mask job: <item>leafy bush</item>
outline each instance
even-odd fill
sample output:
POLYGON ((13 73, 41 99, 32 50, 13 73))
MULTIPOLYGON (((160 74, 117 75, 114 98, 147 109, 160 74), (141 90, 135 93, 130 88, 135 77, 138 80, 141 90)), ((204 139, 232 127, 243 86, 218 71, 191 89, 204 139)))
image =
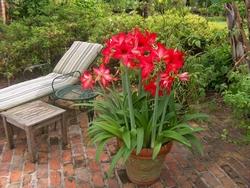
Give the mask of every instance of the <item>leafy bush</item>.
POLYGON ((239 70, 230 72, 228 76, 229 81, 231 82, 227 90, 223 93, 224 97, 224 101, 228 104, 232 106, 235 112, 238 116, 243 117, 248 117, 249 119, 250 111, 250 75, 246 67, 242 66, 239 70))
MULTIPOLYGON (((203 15, 214 16, 220 16, 225 15, 225 10, 224 5, 226 2, 230 2, 231 1, 223 0, 213 0, 213 1, 208 8, 204 8, 204 12, 205 14, 203 15)), ((239 10, 239 12, 241 16, 242 17, 246 17, 246 9, 244 1, 237 0, 233 1, 235 2, 239 10)))
POLYGON ((107 39, 114 34, 121 32, 126 32, 131 30, 132 28, 137 27, 144 28, 145 20, 140 16, 136 14, 129 15, 127 14, 120 14, 118 15, 114 15, 107 17, 101 18, 97 20, 96 21, 96 26, 97 27, 93 28, 92 33, 89 39, 94 42, 104 43, 106 40, 107 39))
POLYGON ((47 5, 49 4, 49 0, 38 0, 40 1, 32 0, 18 0, 20 1, 12 0, 8 0, 9 10, 9 14, 11 18, 12 19, 16 20, 21 18, 33 16, 42 15, 43 13, 43 8, 47 5))
POLYGON ((187 86, 180 87, 180 101, 193 100, 197 100, 198 97, 204 96, 207 87, 217 88, 224 80, 226 70, 230 57, 228 47, 225 43, 227 37, 224 26, 215 22, 209 22, 204 18, 200 16, 192 14, 186 9, 165 11, 163 15, 154 15, 145 19, 137 14, 119 14, 111 15, 111 8, 106 4, 89 1, 78 0, 66 5, 62 4, 56 5, 51 4, 43 7, 43 14, 24 18, 13 22, 7 26, 0 26, 0 58, 5 59, 5 63, 0 65, 0 74, 6 74, 10 77, 23 70, 28 65, 47 62, 52 64, 56 63, 68 46, 75 40, 87 41, 103 43, 114 34, 128 31, 135 27, 139 27, 145 29, 158 33, 158 41, 168 45, 168 47, 175 47, 186 52, 187 61, 185 69, 191 73, 191 80, 187 86), (216 47, 218 43, 222 44, 220 48, 216 47))
POLYGON ((226 40, 226 33, 224 29, 218 28, 211 24, 204 18, 196 15, 190 14, 188 10, 176 11, 170 10, 166 11, 164 15, 159 15, 151 16, 146 19, 144 19, 138 15, 127 15, 129 14, 114 15, 97 20, 97 23, 90 38, 92 41, 96 41, 102 43, 109 37, 113 34, 123 31, 125 32, 130 30, 134 27, 138 27, 146 29, 158 33, 159 42, 166 44, 170 47, 173 46, 177 46, 177 48, 181 49, 191 54, 196 54, 204 51, 207 46, 213 43, 217 43, 226 40))
POLYGON ((216 3, 212 4, 212 5, 208 7, 207 12, 208 15, 213 16, 218 16, 223 15, 225 11, 222 3, 216 3))
POLYGON ((64 5, 50 5, 43 8, 43 15, 32 16, 15 21, 8 26, 0 25, 1 37, 3 39, 0 43, 0 59, 5 59, 4 64, 0 70, 0 73, 10 77, 19 72, 20 72, 28 65, 47 62, 54 63, 59 59, 67 47, 71 45, 73 41, 78 40, 87 41, 92 32, 91 29, 95 27, 95 23, 96 19, 104 17, 109 14, 105 5, 100 3, 90 4, 91 2, 76 1, 76 4, 64 5))
POLYGON ((244 141, 247 143, 250 143, 250 91, 250 75, 247 66, 241 66, 238 70, 234 71, 232 71, 228 74, 228 78, 231 83, 230 84, 228 88, 223 94, 224 99, 225 103, 231 106, 236 116, 237 120, 240 120, 239 125, 246 130, 245 135, 244 141))
POLYGON ((220 92, 226 88, 226 84, 227 80, 226 76, 228 72, 231 68, 231 58, 230 49, 228 44, 223 44, 219 47, 211 46, 207 49, 205 53, 187 57, 185 66, 183 70, 189 72, 190 76, 190 81, 186 85, 182 85, 182 87, 177 87, 179 88, 178 93, 178 98, 179 102, 184 103, 191 103, 199 100, 205 97, 206 91, 208 89, 212 90, 216 90, 220 92))

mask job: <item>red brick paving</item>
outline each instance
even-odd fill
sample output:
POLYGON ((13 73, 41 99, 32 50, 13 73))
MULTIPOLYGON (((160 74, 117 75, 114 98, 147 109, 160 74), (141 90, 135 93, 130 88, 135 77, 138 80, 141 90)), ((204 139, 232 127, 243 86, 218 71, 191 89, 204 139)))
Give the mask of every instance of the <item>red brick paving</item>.
MULTIPOLYGON (((109 188, 132 188, 141 187, 133 184, 126 180, 118 178, 117 173, 108 179, 106 175, 110 164, 110 157, 115 151, 115 146, 111 142, 107 147, 107 151, 101 155, 101 162, 95 162, 95 156, 96 148, 87 143, 86 132, 87 123, 86 120, 86 115, 82 115, 81 124, 74 124, 70 125, 68 133, 69 144, 65 150, 62 149, 61 140, 54 136, 60 134, 51 133, 51 129, 49 135, 44 134, 39 136, 38 143, 38 162, 34 164, 28 161, 27 149, 23 132, 19 130, 15 130, 17 147, 12 150, 8 149, 1 123, 0 126, 0 188, 22 188, 26 187, 43 188, 100 188, 104 187, 109 188)), ((162 171, 160 180, 150 187, 152 188, 219 188, 223 187, 228 188, 245 188, 250 187, 250 146, 239 146, 224 142, 219 138, 218 131, 220 129, 219 125, 214 125, 213 129, 211 124, 209 129, 203 132, 200 136, 205 144, 205 155, 202 157, 195 155, 178 144, 174 144, 172 150, 166 157, 163 171, 162 171)))

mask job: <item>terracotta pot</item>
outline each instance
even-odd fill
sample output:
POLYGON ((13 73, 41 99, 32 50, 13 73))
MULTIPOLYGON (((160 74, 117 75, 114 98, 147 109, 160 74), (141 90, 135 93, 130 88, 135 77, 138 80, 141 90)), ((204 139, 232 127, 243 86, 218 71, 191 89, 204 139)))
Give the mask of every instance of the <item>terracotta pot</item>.
POLYGON ((157 181, 159 179, 162 167, 165 165, 163 165, 165 158, 166 154, 170 151, 172 146, 172 142, 169 142, 162 147, 156 159, 154 161, 152 158, 153 149, 142 149, 140 153, 137 156, 135 151, 133 151, 128 159, 125 164, 126 168, 127 175, 130 181, 136 184, 141 185, 150 185, 157 181))

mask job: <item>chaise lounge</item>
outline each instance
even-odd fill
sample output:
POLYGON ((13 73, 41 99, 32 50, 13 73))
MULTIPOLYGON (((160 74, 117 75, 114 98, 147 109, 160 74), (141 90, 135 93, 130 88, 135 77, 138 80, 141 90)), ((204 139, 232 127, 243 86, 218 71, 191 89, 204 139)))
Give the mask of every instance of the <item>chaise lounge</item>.
MULTIPOLYGON (((59 76, 66 75, 64 74, 69 74, 76 71, 81 72, 87 69, 91 64, 95 60, 102 48, 102 45, 98 44, 83 42, 79 41, 75 41, 69 49, 63 56, 54 68, 53 72, 45 76, 34 79, 20 83, 4 88, 0 90, 0 112, 4 111, 19 105, 42 97, 50 94, 53 92, 52 85, 53 80, 59 76)), ((79 79, 77 74, 71 74, 73 75, 61 80, 59 80, 53 83, 54 90, 59 89, 69 84, 75 84, 79 79)))

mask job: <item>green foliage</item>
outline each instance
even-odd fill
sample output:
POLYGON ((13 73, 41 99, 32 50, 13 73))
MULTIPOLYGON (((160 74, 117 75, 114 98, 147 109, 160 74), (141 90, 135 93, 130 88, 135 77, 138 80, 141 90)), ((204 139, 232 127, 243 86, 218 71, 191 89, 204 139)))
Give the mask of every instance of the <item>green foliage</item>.
POLYGON ((0 58, 5 60, 0 66, 0 74, 10 77, 20 72, 29 65, 47 62, 51 63, 53 67, 65 50, 74 40, 88 41, 102 43, 112 35, 121 32, 129 31, 133 28, 137 27, 158 33, 158 41, 168 45, 168 47, 176 47, 181 50, 185 51, 187 59, 186 62, 186 71, 190 72, 191 76, 191 81, 187 84, 180 87, 178 96, 180 102, 196 100, 201 96, 204 96, 207 88, 215 88, 219 90, 223 89, 222 85, 227 67, 230 63, 229 48, 225 41, 227 37, 226 28, 224 22, 208 22, 205 18, 190 13, 188 9, 183 8, 179 10, 165 10, 164 14, 158 15, 152 15, 145 19, 134 12, 129 14, 124 13, 111 15, 111 7, 104 3, 97 2, 94 0, 77 0, 70 3, 65 3, 61 2, 42 6, 42 13, 32 16, 25 16, 7 26, 0 25, 0 36, 1 40, 0 45, 0 58), (218 48, 217 44, 222 44, 218 48))
POLYGON ((150 30, 150 31, 158 33, 158 40, 163 43, 168 45, 170 47, 174 46, 187 52, 191 54, 196 54, 204 51, 207 46, 211 44, 223 41, 223 43, 226 38, 226 33, 224 29, 218 28, 211 24, 207 22, 205 18, 196 15, 190 14, 188 10, 183 9, 182 11, 172 10, 166 11, 164 15, 159 15, 151 16, 144 20, 141 16, 135 14, 130 15, 126 14, 114 15, 97 20, 97 23, 90 38, 91 41, 96 41, 102 43, 113 34, 123 31, 125 32, 131 30, 131 28, 138 27, 150 30))
POLYGON ((205 53, 187 57, 185 65, 184 70, 185 71, 189 72, 190 76, 190 81, 185 84, 178 85, 177 95, 179 102, 184 103, 191 103, 195 101, 201 100, 205 95, 207 89, 214 90, 221 92, 226 88, 227 79, 226 76, 228 72, 231 68, 231 63, 232 65, 231 59, 230 48, 228 44, 223 44, 219 47, 213 45, 206 49, 205 53))
POLYGON ((136 14, 129 15, 127 14, 121 14, 119 15, 114 15, 107 17, 101 18, 97 20, 96 21, 96 26, 97 27, 93 28, 93 31, 90 37, 90 41, 92 41, 102 43, 113 35, 113 34, 121 32, 126 32, 131 30, 132 28, 137 27, 144 28, 145 20, 140 16, 136 14))
POLYGON ((235 71, 231 71, 228 75, 228 78, 230 82, 230 84, 227 90, 223 93, 224 97, 224 101, 228 104, 232 106, 236 114, 241 117, 248 117, 250 113, 250 75, 246 67, 242 66, 239 70, 235 71))
POLYGON ((154 0, 153 3, 153 4, 155 11, 160 12, 158 13, 163 13, 167 10, 174 9, 179 9, 184 8, 185 4, 184 6, 184 1, 182 0, 154 0))
POLYGON ((9 0, 7 1, 8 3, 10 8, 9 9, 9 14, 11 18, 15 20, 18 19, 27 17, 40 15, 44 15, 44 14, 43 10, 45 6, 49 4, 49 0, 38 0, 40 1, 34 0, 9 0))
MULTIPOLYGON (((203 9, 203 14, 209 16, 221 16, 225 15, 225 11, 224 4, 228 2, 233 2, 230 0, 212 0, 210 6, 207 6, 209 7, 203 9)), ((246 17, 246 9, 244 1, 233 1, 235 2, 242 18, 246 17)))
POLYGON ((114 0, 103 0, 106 2, 110 4, 112 8, 113 12, 118 13, 129 12, 134 11, 138 8, 140 4, 139 0, 118 0, 120 1, 114 0))
POLYGON ((72 42, 76 40, 87 41, 92 32, 91 30, 96 27, 95 26, 96 19, 105 17, 108 13, 105 5, 100 3, 91 4, 89 1, 83 2, 77 1, 76 4, 64 5, 55 5, 51 4, 43 8, 43 15, 30 16, 19 20, 20 21, 14 21, 8 26, 1 25, 0 28, 1 33, 0 52, 0 58, 5 60, 5 64, 0 69, 0 74, 8 75, 10 77, 17 73, 22 71, 28 65, 48 62, 52 64, 58 61, 58 60, 65 51, 66 48, 72 44, 72 42))
POLYGON ((250 95, 250 75, 247 66, 241 66, 238 70, 234 71, 232 71, 228 74, 228 78, 230 82, 230 84, 228 88, 223 94, 224 99, 225 103, 231 106, 235 114, 235 116, 240 122, 240 127, 244 128, 246 130, 245 133, 245 137, 243 141, 247 143, 250 143, 250 95))
POLYGON ((100 94, 105 99, 95 100, 93 105, 98 115, 92 123, 88 130, 88 133, 92 141, 98 145, 97 159, 105 143, 111 138, 115 138, 123 143, 114 157, 112 163, 110 171, 114 168, 115 163, 120 159, 126 160, 130 153, 135 149, 138 154, 142 148, 148 148, 152 147, 153 151, 153 158, 156 157, 162 145, 171 141, 174 140, 184 145, 190 149, 194 148, 201 152, 202 152, 202 147, 198 139, 194 135, 194 133, 201 131, 201 128, 192 128, 185 122, 196 119, 205 119, 208 117, 203 114, 183 114, 174 102, 173 98, 173 94, 169 96, 164 96, 159 98, 159 107, 156 116, 156 125, 153 127, 153 118, 154 110, 153 105, 154 101, 150 99, 147 93, 143 92, 138 96, 136 91, 132 94, 133 108, 136 125, 134 129, 130 123, 130 114, 129 105, 126 101, 128 96, 124 96, 123 94, 116 91, 109 90, 110 93, 100 94), (157 127, 154 147, 151 145, 152 133, 152 128, 157 127), (166 103, 166 110, 163 109, 166 103), (165 103, 166 100, 170 102, 165 103))
POLYGON ((147 22, 147 28, 152 31, 159 33, 159 41, 165 44, 168 44, 169 47, 174 46, 178 48, 192 52, 197 53, 203 50, 205 46, 208 39, 207 36, 208 31, 204 28, 208 27, 206 20, 204 18, 188 13, 188 11, 167 11, 164 15, 154 16, 148 18, 147 22))

